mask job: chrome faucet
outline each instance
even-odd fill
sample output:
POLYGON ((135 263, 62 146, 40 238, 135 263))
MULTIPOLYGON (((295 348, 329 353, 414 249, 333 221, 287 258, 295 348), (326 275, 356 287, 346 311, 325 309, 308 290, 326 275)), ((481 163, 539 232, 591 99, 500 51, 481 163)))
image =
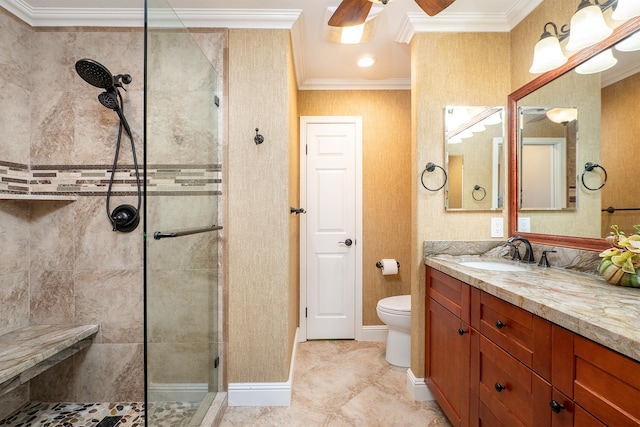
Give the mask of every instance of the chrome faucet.
MULTIPOLYGON (((510 245, 514 245, 516 241, 517 242, 522 242, 525 246, 525 254, 522 262, 533 264, 536 262, 534 256, 533 249, 530 243, 526 238, 519 236, 514 236, 509 238, 506 243, 510 245)), ((514 254, 513 259, 517 259, 516 257, 519 252, 518 248, 514 246, 515 253, 514 254)))

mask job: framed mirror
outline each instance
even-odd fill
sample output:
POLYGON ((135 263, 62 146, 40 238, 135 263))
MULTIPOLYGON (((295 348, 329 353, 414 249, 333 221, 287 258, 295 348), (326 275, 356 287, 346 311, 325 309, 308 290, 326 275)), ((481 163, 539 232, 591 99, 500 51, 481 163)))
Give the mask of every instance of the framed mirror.
POLYGON ((594 250, 600 250, 609 247, 603 237, 609 234, 611 224, 618 224, 624 230, 640 222, 640 203, 635 196, 627 197, 640 182, 640 174, 634 173, 631 166, 624 166, 624 161, 638 158, 637 141, 631 142, 627 135, 637 135, 638 128, 633 117, 640 113, 637 100, 640 87, 640 52, 616 52, 616 57, 620 58, 618 66, 604 73, 576 73, 575 68, 630 37, 640 29, 640 18, 635 18, 620 25, 609 38, 572 56, 566 64, 541 75, 510 95, 508 100, 509 118, 508 129, 509 151, 509 235, 520 234, 537 243, 594 250), (539 208, 522 206, 523 162, 527 161, 522 149, 525 135, 520 131, 524 113, 529 108, 551 109, 552 107, 577 108, 575 152, 576 159, 571 161, 567 154, 567 207, 539 208), (571 184, 575 187, 575 206, 571 206, 571 184), (625 101, 628 95, 637 101, 625 101))
POLYGON ((445 210, 452 211, 485 210, 502 210, 505 185, 503 176, 504 166, 504 108, 499 106, 447 106, 445 110, 445 167, 448 177, 445 190, 445 210))

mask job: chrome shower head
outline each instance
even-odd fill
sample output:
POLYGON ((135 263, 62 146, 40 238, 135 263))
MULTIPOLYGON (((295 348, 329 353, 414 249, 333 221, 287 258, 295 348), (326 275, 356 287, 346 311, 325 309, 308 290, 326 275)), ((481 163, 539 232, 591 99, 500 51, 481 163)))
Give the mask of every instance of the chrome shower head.
POLYGON ((76 70, 80 77, 93 86, 105 89, 109 89, 115 86, 114 78, 113 76, 106 67, 94 60, 85 58, 77 61, 75 65, 76 70))

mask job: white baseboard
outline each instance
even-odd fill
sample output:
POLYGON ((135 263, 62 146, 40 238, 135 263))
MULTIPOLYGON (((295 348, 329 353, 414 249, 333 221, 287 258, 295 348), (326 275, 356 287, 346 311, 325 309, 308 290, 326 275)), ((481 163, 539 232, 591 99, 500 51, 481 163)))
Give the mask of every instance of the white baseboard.
POLYGON ((364 341, 386 341, 388 333, 388 325, 373 325, 371 326, 362 326, 360 336, 357 340, 364 341))
POLYGON ((407 371, 407 387, 409 391, 412 396, 414 401, 431 401, 435 400, 432 394, 429 390, 427 386, 424 378, 416 378, 410 368, 407 371))
POLYGON ((151 383, 148 388, 149 402, 170 402, 174 401, 189 402, 199 402, 208 394, 208 383, 151 383))
POLYGON ((228 383, 228 406, 245 406, 249 407, 268 406, 291 406, 291 401, 294 365, 298 339, 298 332, 297 330, 292 351, 289 375, 287 382, 259 383, 228 383))

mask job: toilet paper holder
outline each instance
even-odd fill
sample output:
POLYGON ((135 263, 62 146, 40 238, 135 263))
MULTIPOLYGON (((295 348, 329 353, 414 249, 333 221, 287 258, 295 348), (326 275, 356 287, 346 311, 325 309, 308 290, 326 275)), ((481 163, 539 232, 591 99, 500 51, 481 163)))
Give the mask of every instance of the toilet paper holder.
MULTIPOLYGON (((382 268, 383 266, 382 261, 377 261, 379 262, 375 262, 377 263, 375 264, 377 268, 382 268)), ((398 269, 399 267, 400 269, 400 263, 397 261, 396 261, 398 269)))

